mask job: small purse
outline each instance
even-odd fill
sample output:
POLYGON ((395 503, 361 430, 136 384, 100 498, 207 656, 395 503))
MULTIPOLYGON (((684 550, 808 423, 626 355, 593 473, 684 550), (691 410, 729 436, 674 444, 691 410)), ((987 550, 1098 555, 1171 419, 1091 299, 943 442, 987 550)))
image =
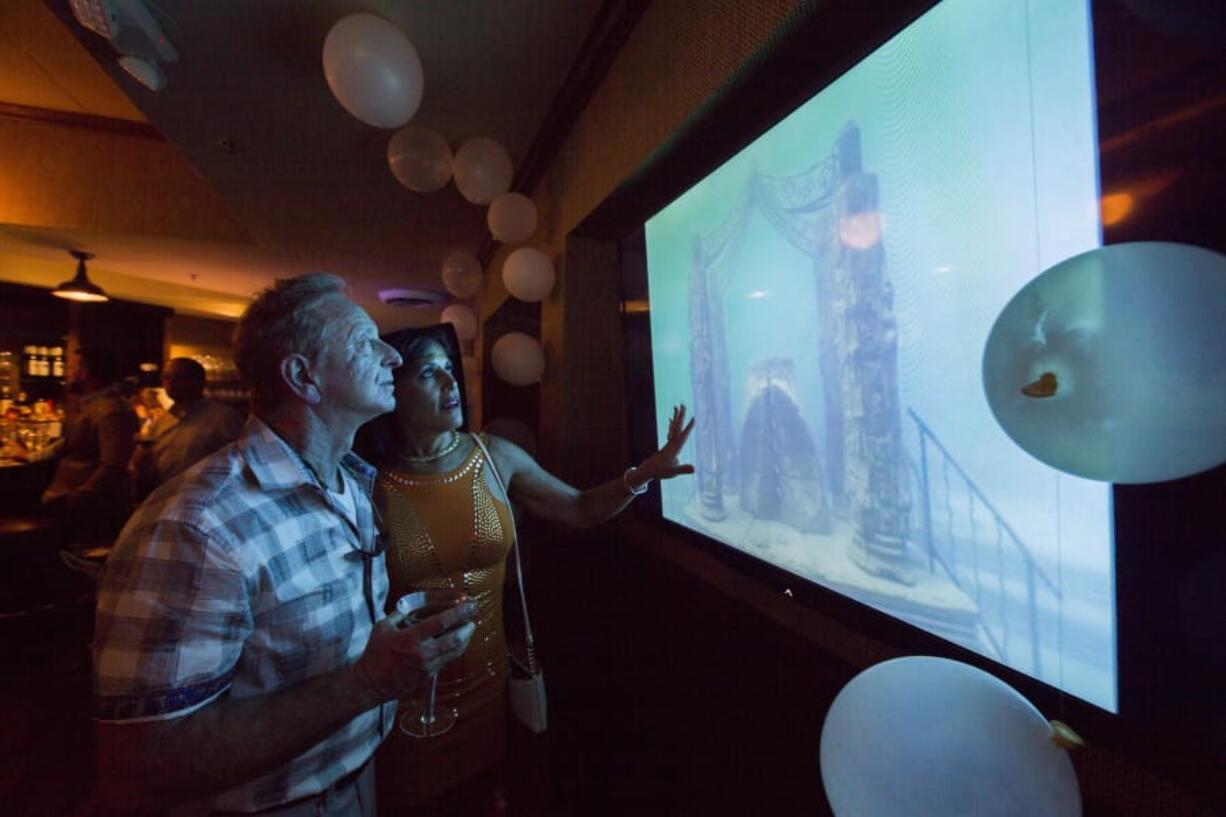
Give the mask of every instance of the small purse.
MULTIPOLYGON (((511 674, 509 682, 509 694, 511 710, 517 721, 534 733, 541 734, 547 729, 547 712, 546 693, 543 673, 535 657, 533 637, 524 590, 522 564, 520 558, 517 531, 513 521, 512 526, 513 543, 512 548, 525 633, 525 657, 510 654, 511 674)), ((486 446, 477 434, 471 434, 473 440, 483 453, 493 475, 510 507, 509 494, 496 465, 486 446)))

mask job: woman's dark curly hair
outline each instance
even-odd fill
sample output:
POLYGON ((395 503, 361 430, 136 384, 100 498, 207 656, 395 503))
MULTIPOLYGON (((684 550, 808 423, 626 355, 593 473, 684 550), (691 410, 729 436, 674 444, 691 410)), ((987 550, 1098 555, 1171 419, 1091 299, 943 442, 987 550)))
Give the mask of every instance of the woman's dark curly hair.
MULTIPOLYGON (((393 373, 396 382, 411 371, 411 363, 428 342, 434 342, 441 346, 451 361, 459 392, 463 421, 459 431, 468 431, 467 399, 459 343, 452 324, 446 323, 431 326, 402 329, 383 336, 383 340, 397 350, 403 359, 403 364, 393 373)), ((384 467, 394 463, 404 451, 404 440, 394 411, 373 419, 359 428, 354 441, 354 452, 376 467, 384 467)))

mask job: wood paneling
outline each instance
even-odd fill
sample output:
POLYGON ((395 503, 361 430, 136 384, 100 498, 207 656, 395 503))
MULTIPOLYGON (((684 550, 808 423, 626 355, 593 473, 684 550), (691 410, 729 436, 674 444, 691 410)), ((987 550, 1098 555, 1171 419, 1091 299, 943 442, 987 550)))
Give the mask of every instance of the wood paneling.
POLYGON ((541 459, 548 469, 576 485, 588 487, 615 477, 630 464, 625 419, 625 366, 619 306, 620 284, 617 243, 574 236, 567 241, 567 252, 559 268, 554 294, 542 305, 542 334, 550 367, 541 386, 541 459))
POLYGON ((0 116, 0 223, 71 230, 224 241, 245 240, 244 232, 231 218, 219 198, 171 145, 146 136, 82 126, 79 120, 69 124, 49 118, 0 116))

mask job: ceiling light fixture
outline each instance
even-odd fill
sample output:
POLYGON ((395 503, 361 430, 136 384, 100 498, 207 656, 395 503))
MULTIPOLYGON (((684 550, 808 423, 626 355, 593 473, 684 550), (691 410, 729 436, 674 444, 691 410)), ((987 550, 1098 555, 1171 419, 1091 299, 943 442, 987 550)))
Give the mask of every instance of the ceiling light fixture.
POLYGON ((70 281, 63 282, 54 289, 51 294, 58 297, 78 302, 107 302, 109 298, 103 289, 91 282, 88 278, 86 270, 86 261, 94 257, 91 253, 71 249, 68 253, 78 260, 76 276, 70 281))

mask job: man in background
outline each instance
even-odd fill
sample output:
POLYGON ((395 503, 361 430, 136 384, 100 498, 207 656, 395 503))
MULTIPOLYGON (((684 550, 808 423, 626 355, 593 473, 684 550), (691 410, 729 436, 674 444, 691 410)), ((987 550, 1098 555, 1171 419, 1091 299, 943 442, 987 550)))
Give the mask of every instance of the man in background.
POLYGON ((71 398, 67 407, 62 441, 51 454, 58 459, 53 479, 41 498, 42 510, 63 520, 69 541, 97 541, 111 538, 119 531, 131 510, 131 487, 127 466, 133 455, 139 422, 131 406, 117 390, 118 365, 112 353, 105 348, 83 347, 76 352, 67 387, 71 398))
POLYGON ((141 500, 155 488, 210 454, 236 439, 242 431, 243 418, 232 408, 203 396, 206 376, 204 367, 192 358, 180 357, 169 361, 163 376, 163 387, 174 404, 156 420, 147 438, 142 440, 132 461, 132 468, 136 483, 136 496, 141 500))

